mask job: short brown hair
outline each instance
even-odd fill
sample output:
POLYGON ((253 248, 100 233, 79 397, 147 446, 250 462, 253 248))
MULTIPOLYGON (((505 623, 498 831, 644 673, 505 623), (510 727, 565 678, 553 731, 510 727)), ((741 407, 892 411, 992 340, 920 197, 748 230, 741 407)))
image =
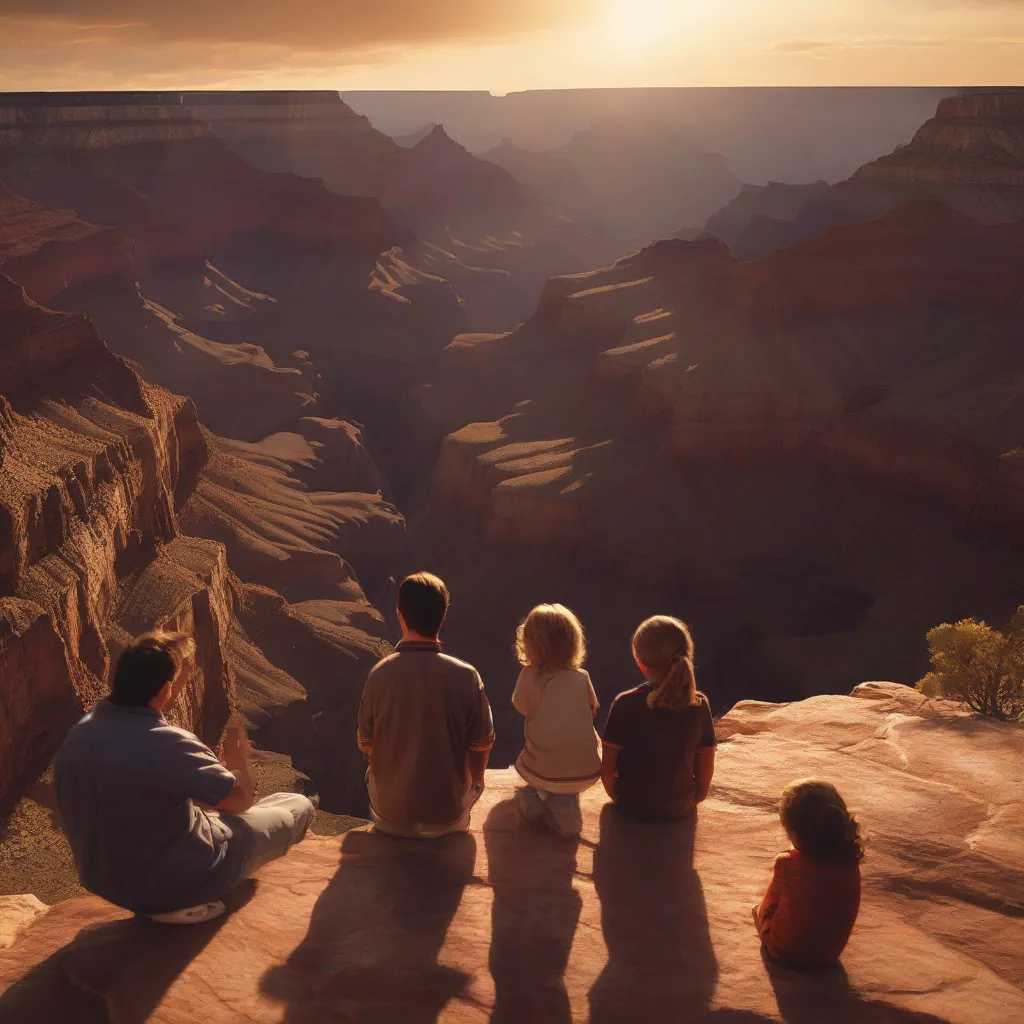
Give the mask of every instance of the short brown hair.
POLYGON ((809 858, 827 862, 855 862, 862 860, 864 852, 858 823, 847 807, 842 797, 832 784, 818 779, 802 779, 790 784, 783 793, 780 803, 780 818, 796 849, 809 858))
POLYGON ((420 572, 404 578, 398 589, 397 608, 402 618, 410 630, 422 636, 429 637, 437 636, 446 618, 450 599, 446 585, 439 577, 428 572, 420 572))
POLYGON ((544 604, 534 608, 517 630, 515 650, 520 664, 543 671, 569 668, 580 669, 587 655, 583 628, 577 616, 562 604, 544 604))
POLYGON ((154 631, 136 638, 123 652, 118 660, 112 683, 110 701, 114 704, 127 707, 147 707, 165 685, 177 676, 184 661, 194 652, 195 644, 188 634, 166 631, 154 631))

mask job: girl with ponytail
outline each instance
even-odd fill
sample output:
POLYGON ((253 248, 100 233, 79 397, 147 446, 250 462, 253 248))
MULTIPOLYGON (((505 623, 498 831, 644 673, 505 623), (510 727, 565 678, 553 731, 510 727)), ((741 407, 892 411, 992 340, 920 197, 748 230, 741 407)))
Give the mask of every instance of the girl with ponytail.
POLYGON ((633 635, 633 655, 646 681, 640 686, 619 695, 613 704, 604 730, 602 780, 606 790, 621 811, 630 816, 653 820, 679 820, 692 812, 708 795, 713 775, 716 738, 712 714, 707 698, 696 689, 693 640, 686 623, 668 616, 656 616, 643 622, 633 635))
POLYGON ((754 909, 754 920, 766 951, 772 958, 791 966, 819 966, 837 962, 848 941, 858 915, 860 899, 860 862, 864 854, 859 827, 836 788, 829 783, 811 778, 792 783, 783 793, 780 805, 780 819, 793 848, 777 858, 771 883, 759 908, 754 909))

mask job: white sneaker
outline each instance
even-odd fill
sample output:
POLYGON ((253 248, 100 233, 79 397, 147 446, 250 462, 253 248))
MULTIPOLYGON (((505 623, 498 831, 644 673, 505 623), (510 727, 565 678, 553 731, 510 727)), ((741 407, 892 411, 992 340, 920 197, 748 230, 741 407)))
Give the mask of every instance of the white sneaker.
POLYGON ((200 924, 218 918, 226 912, 226 905, 220 901, 214 901, 189 908, 162 914, 147 915, 152 921, 163 924, 182 925, 200 924))

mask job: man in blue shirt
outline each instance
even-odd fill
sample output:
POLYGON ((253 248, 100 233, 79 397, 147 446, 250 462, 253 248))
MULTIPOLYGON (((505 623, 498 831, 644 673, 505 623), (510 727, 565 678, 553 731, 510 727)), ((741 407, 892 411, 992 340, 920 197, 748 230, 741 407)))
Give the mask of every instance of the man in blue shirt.
POLYGON ((116 667, 111 694, 70 730, 56 760, 56 794, 82 885, 112 903, 166 923, 196 923, 224 913, 223 897, 262 865, 280 856, 304 837, 315 813, 312 803, 300 794, 276 794, 254 803, 255 779, 249 758, 249 742, 241 728, 229 729, 224 746, 224 763, 191 732, 169 725, 162 712, 176 701, 193 667, 194 641, 182 634, 154 633, 141 637, 124 651, 116 667))

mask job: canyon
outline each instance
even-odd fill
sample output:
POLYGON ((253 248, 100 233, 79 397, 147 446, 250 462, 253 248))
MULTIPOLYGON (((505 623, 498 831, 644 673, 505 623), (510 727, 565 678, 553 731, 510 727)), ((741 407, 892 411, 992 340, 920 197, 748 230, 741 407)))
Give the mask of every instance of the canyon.
POLYGON ((1016 222, 1024 216, 1024 178, 1021 173, 1024 156, 1024 95, 1019 91, 997 91, 969 92, 941 99, 936 111, 907 144, 869 162, 819 196, 810 195, 807 202, 797 210, 758 209, 749 225, 753 235, 743 248, 748 258, 755 258, 779 247, 819 236, 831 228, 880 216, 915 199, 936 199, 984 223, 1016 222))
MULTIPOLYGON (((603 706, 635 680, 628 637, 646 614, 672 612, 695 626, 699 682, 719 714, 746 697, 785 702, 848 693, 866 678, 913 683, 926 669, 925 632, 939 622, 975 615, 999 623, 1021 603, 1023 498, 1020 340, 1024 234, 1009 205, 1023 157, 990 141, 1017 137, 1020 98, 1012 92, 949 97, 912 144, 854 174, 855 187, 894 198, 787 248, 766 244, 775 224, 792 224, 846 186, 773 184, 740 189, 752 163, 706 137, 629 122, 619 108, 571 129, 575 141, 508 136, 489 150, 440 124, 400 144, 333 92, 0 94, 0 664, 0 802, 8 838, 47 805, 47 766, 68 725, 104 693, 112 662, 130 637, 160 625, 196 631, 200 660, 179 720, 215 745, 231 715, 242 719, 259 748, 265 785, 319 792, 323 820, 366 812, 362 759, 349 739, 365 672, 394 640, 394 579, 423 566, 443 574, 454 593, 447 648, 479 665, 496 713, 495 766, 512 763, 522 736, 512 704, 514 626, 535 602, 561 600, 577 610, 590 633, 591 670, 603 706), (648 180, 648 196, 617 224, 605 218, 632 186, 623 168, 648 180)), ((924 100, 914 92, 876 130, 887 139, 924 100)), ((747 98, 717 141, 775 103, 747 98)), ((38 869, 17 892, 54 893, 38 869)), ((797 183, 823 173, 812 159, 797 183)))

